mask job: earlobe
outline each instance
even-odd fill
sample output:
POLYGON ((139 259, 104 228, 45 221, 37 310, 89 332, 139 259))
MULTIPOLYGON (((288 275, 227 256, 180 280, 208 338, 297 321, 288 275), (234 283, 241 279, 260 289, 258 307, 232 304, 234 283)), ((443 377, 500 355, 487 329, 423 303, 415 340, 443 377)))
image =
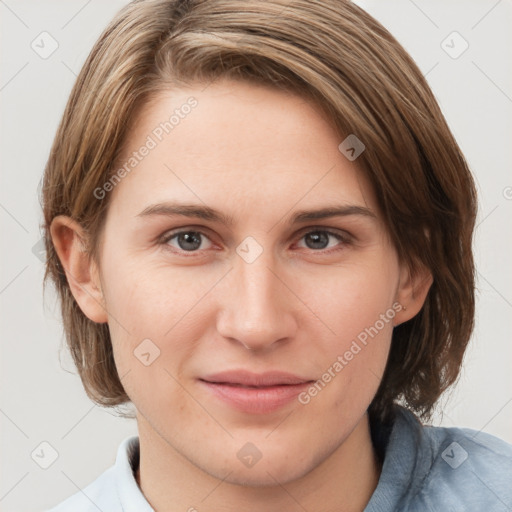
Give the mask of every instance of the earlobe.
POLYGON ((419 313, 426 299, 428 293, 433 282, 433 277, 429 269, 423 267, 413 275, 408 268, 404 265, 401 271, 399 284, 396 295, 396 301, 400 304, 401 308, 395 316, 394 321, 395 326, 403 323, 411 319, 419 313))
POLYGON ((88 318, 97 323, 104 323, 108 321, 108 316, 105 306, 105 302, 96 265, 89 255, 87 248, 87 236, 79 223, 69 217, 60 215, 54 218, 51 224, 50 231, 53 243, 66 276, 72 293, 76 301, 83 312, 88 318))

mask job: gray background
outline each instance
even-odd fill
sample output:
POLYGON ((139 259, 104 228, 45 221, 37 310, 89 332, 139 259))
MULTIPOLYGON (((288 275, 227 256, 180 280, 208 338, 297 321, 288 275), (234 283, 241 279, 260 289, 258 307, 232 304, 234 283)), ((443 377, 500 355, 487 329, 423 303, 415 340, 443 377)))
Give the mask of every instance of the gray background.
MULTIPOLYGON (((38 257, 41 215, 37 191, 53 137, 73 82, 96 38, 125 1, 76 0, 60 1, 28 1, 0 0, 1 30, 1 59, 0 98, 2 111, 0 217, 2 247, 0 273, 1 349, 0 425, 1 431, 0 510, 21 512, 46 509, 87 485, 114 462, 118 444, 126 437, 136 433, 135 421, 118 418, 111 412, 94 405, 85 395, 63 342, 58 306, 51 287, 43 302, 42 290, 43 264, 38 257), (30 455, 35 451, 41 453, 40 443, 47 441, 59 455, 48 469, 41 468, 30 455), (42 49, 40 34, 46 30, 59 45, 53 54, 43 59, 31 46, 32 41, 42 49)), ((458 386, 443 401, 445 414, 436 416, 435 425, 468 427, 489 432, 512 443, 512 374, 510 367, 512 352, 512 281, 510 221, 512 209, 511 141, 512 84, 511 31, 512 6, 510 0, 451 1, 401 0, 360 0, 356 2, 383 23, 409 51, 426 76, 479 184, 480 210, 474 245, 478 271, 477 324, 458 386), (456 30, 470 47, 455 59, 464 42, 449 34, 456 30), (450 44, 452 57, 444 50, 450 44)), ((43 448, 42 464, 52 450, 43 448)), ((51 49, 51 39, 45 39, 44 49, 51 49)))

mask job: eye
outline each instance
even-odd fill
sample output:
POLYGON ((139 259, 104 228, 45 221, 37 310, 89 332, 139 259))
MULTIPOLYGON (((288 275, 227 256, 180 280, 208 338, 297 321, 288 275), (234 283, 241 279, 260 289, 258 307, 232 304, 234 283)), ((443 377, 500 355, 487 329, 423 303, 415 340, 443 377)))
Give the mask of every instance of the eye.
MULTIPOLYGON (((350 239, 348 235, 343 235, 339 233, 324 229, 316 229, 308 231, 301 236, 300 240, 305 240, 306 248, 313 249, 316 253, 333 247, 332 244, 329 248, 329 241, 333 239, 337 240, 339 242, 338 247, 334 250, 339 250, 343 248, 343 246, 350 243, 350 239)), ((329 249, 327 252, 331 252, 329 249)), ((336 247, 335 243, 334 247, 336 247)))
MULTIPOLYGON (((166 247, 170 246, 173 252, 192 253, 197 253, 201 249, 203 250, 211 248, 211 241, 207 235, 200 231, 190 229, 171 232, 163 235, 159 243, 166 247), (210 245, 204 246, 203 240, 208 240, 210 245)), ((332 252, 330 249, 335 246, 334 251, 343 249, 347 245, 351 243, 350 235, 319 228, 313 229, 309 228, 309 231, 303 233, 299 240, 305 240, 306 244, 306 248, 313 250, 313 252, 332 252), (339 242, 330 245, 330 241, 339 242)))
POLYGON ((189 252, 197 252, 199 248, 206 249, 202 244, 202 237, 203 237, 209 240, 205 234, 199 231, 187 230, 183 230, 178 232, 168 234, 163 237, 160 243, 164 245, 170 245, 180 251, 189 252), (176 245, 170 244, 175 238, 176 245))

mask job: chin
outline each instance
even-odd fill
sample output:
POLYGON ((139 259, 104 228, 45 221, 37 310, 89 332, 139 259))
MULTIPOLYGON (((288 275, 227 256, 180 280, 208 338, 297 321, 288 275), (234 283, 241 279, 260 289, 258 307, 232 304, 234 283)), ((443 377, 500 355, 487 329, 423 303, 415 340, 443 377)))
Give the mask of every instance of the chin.
POLYGON ((272 452, 268 447, 262 450, 261 458, 250 465, 251 461, 244 463, 243 458, 243 453, 251 453, 251 448, 240 454, 241 450, 235 450, 232 458, 226 456, 226 452, 219 456, 218 460, 201 461, 197 466, 215 478, 234 485, 256 487, 274 487, 280 484, 285 484, 301 478, 311 471, 315 465, 315 460, 306 460, 305 454, 297 461, 297 449, 291 446, 284 453, 281 446, 272 452), (223 462, 219 467, 218 463, 220 458, 223 462))
POLYGON ((249 487, 273 487, 286 484, 299 478, 309 472, 305 469, 295 467, 281 470, 272 467, 268 468, 263 466, 259 468, 254 467, 249 469, 242 469, 238 466, 232 468, 228 476, 216 477, 222 479, 227 483, 240 486, 249 487))

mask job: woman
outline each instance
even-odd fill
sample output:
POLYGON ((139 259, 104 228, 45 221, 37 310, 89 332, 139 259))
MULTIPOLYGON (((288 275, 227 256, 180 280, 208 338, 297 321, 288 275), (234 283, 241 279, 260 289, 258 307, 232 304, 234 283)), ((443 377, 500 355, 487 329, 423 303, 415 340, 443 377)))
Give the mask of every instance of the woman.
POLYGON ((421 72, 397 41, 362 9, 346 1, 140 0, 122 9, 94 46, 73 89, 46 168, 43 189, 48 276, 60 294, 67 341, 87 393, 98 404, 111 407, 130 402, 134 404, 139 435, 126 439, 118 449, 116 464, 87 487, 51 510, 165 511, 192 510, 302 511, 503 510, 512 505, 512 447, 500 439, 473 430, 425 426, 439 397, 457 378, 474 322, 474 266, 471 245, 476 213, 476 193, 470 171, 421 72))

